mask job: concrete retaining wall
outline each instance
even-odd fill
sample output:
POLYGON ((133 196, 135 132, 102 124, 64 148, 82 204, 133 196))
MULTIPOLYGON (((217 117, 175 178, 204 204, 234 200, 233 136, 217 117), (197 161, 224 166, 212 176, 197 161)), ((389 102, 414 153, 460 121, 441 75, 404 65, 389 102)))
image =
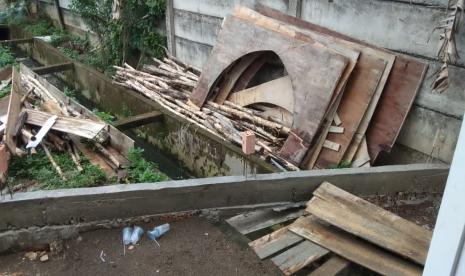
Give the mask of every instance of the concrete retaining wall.
POLYGON ((440 34, 431 32, 444 17, 447 0, 419 0, 415 1, 365 0, 234 0, 228 1, 198 0, 194 1, 169 0, 167 14, 168 45, 178 58, 197 67, 202 68, 214 44, 224 16, 231 12, 236 3, 252 7, 258 4, 263 4, 289 14, 351 36, 375 45, 413 56, 430 65, 427 75, 397 142, 426 155, 433 153, 433 157, 446 162, 451 162, 465 108, 465 78, 465 26, 457 36, 457 45, 461 57, 455 66, 451 66, 450 75, 452 86, 442 94, 431 93, 431 84, 440 65, 435 59, 440 34), (439 138, 434 141, 437 133, 439 138))

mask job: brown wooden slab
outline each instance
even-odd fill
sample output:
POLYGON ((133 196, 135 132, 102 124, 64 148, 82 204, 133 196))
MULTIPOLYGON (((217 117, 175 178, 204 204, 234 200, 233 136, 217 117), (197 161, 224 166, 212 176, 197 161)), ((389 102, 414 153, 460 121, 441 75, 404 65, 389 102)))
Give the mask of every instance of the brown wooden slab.
POLYGON ((425 262, 432 234, 431 232, 415 224, 345 191, 325 181, 318 189, 314 191, 314 197, 308 202, 307 209, 308 212, 329 223, 362 238, 423 265, 425 262))
MULTIPOLYGON (((332 97, 334 91, 345 69, 348 62, 347 58, 335 53, 330 52, 326 47, 315 42, 311 44, 300 40, 289 39, 289 37, 260 27, 233 16, 227 16, 223 22, 223 27, 218 36, 217 43, 213 49, 198 83, 191 96, 190 101, 198 106, 202 106, 215 80, 232 62, 249 53, 265 50, 272 50, 280 57, 291 79, 294 89, 294 119, 292 131, 303 141, 303 154, 289 155, 285 154, 282 157, 295 164, 299 164, 318 130, 332 97)), ((289 146, 287 141, 283 147, 289 146)), ((289 149, 283 152, 291 152, 289 149)))
POLYGON ((335 276, 340 274, 341 273, 350 266, 350 262, 347 260, 343 258, 336 255, 333 255, 324 263, 319 267, 309 274, 309 276, 335 276))
POLYGON ((384 151, 389 152, 393 146, 415 97, 420 87, 427 69, 427 65, 407 56, 391 52, 385 49, 374 46, 367 43, 320 26, 294 17, 289 16, 271 8, 259 4, 258 7, 259 12, 265 15, 299 27, 313 30, 317 32, 355 43, 396 56, 390 75, 376 109, 366 134, 370 155, 373 163, 376 159, 380 151, 384 151))
POLYGON ((6 80, 10 78, 12 75, 12 67, 13 66, 9 65, 0 70, 0 81, 6 80))
POLYGON ((281 271, 286 275, 292 275, 306 266, 319 259, 329 253, 329 251, 312 242, 306 240, 294 246, 282 253, 272 258, 271 260, 274 264, 278 266, 281 271))
POLYGON ((113 125, 119 129, 124 130, 135 128, 140 126, 154 122, 159 121, 163 118, 163 114, 159 111, 154 111, 145 113, 121 119, 115 122, 114 123, 113 125))
POLYGON ((399 134, 401 128, 405 120, 419 90, 427 70, 427 65, 412 59, 398 57, 395 63, 384 92, 380 99, 366 134, 372 165, 381 151, 390 152, 399 134))
POLYGON ((289 226, 289 230, 349 260, 370 269, 383 275, 421 275, 422 271, 421 267, 367 242, 356 238, 356 237, 333 226, 326 225, 313 216, 308 216, 299 219, 289 226))
POLYGON ((245 106, 250 105, 256 103, 267 103, 282 107, 292 113, 293 112, 294 104, 292 84, 289 76, 284 76, 247 89, 241 91, 235 92, 230 94, 228 100, 237 104, 241 106, 245 106))
POLYGON ((260 259, 263 259, 275 254, 280 251, 302 241, 303 238, 289 231, 286 226, 280 229, 249 243, 249 246, 253 249, 260 259))
POLYGON ((239 91, 243 90, 247 88, 250 82, 256 74, 263 66, 265 64, 272 58, 272 53, 270 52, 266 52, 262 54, 256 59, 253 62, 243 73, 236 82, 232 91, 233 92, 239 91))
POLYGON ((355 168, 364 166, 366 164, 370 162, 370 156, 368 150, 368 146, 366 140, 366 138, 364 137, 361 142, 352 162, 351 167, 355 168))
POLYGON ((13 155, 16 151, 16 143, 14 135, 14 129, 16 125, 21 108, 21 104, 20 99, 21 101, 20 86, 20 74, 15 68, 12 72, 12 83, 11 92, 9 98, 8 110, 7 115, 5 130, 5 142, 8 148, 13 155))
POLYGON ((260 55, 260 53, 251 53, 243 57, 234 64, 228 71, 223 74, 223 79, 219 85, 219 91, 214 100, 217 104, 223 104, 228 97, 235 85, 237 81, 244 72, 260 55))

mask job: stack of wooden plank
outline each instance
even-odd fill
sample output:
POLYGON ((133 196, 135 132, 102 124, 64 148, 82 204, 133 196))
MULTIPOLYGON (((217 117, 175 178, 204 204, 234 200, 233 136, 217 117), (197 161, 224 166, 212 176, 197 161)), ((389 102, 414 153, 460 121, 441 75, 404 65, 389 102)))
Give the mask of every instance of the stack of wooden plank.
POLYGON ((421 275, 422 267, 425 263, 428 249, 433 233, 419 226, 325 182, 313 193, 314 197, 308 202, 305 214, 289 225, 250 243, 251 247, 261 259, 270 258, 286 275, 290 275, 312 264, 317 269, 309 275, 334 275, 347 268, 351 262, 355 263, 383 275, 421 275))
MULTIPOLYGON (((134 141, 101 119, 86 108, 67 96, 44 78, 39 75, 22 63, 19 70, 13 70, 11 94, 0 101, 0 112, 4 128, 2 149, 6 152, 5 156, 10 154, 21 157, 27 154, 27 150, 34 154, 36 146, 41 146, 55 169, 62 179, 67 179, 51 154, 51 151, 68 153, 79 171, 83 170, 80 161, 80 154, 85 155, 91 163, 98 166, 109 176, 122 175, 130 163, 125 156, 134 145, 134 141), (90 144, 97 150, 95 151, 84 144, 90 144)), ((8 168, 8 158, 3 158, 1 168, 2 180, 5 180, 8 168)), ((9 192, 14 192, 14 188, 9 192)))
POLYGON ((242 106, 261 106, 265 103, 274 107, 266 109, 267 119, 276 121, 276 117, 284 118, 279 123, 290 124, 291 131, 280 148, 273 148, 281 158, 303 168, 328 168, 344 161, 356 167, 367 166, 376 159, 380 151, 390 151, 422 81, 427 66, 415 60, 356 40, 262 6, 256 11, 238 6, 233 13, 225 18, 215 46, 205 66, 198 83, 190 98, 190 103, 200 109, 208 99, 222 105, 227 100, 242 106), (285 68, 286 75, 261 84, 250 87, 251 80, 261 73, 260 69, 273 55, 278 56, 285 68))

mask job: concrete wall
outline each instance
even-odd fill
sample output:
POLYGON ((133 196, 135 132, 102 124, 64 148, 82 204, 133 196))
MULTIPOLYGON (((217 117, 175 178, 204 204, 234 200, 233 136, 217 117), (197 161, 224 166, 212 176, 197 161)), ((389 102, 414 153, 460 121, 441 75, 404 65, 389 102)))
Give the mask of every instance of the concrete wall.
POLYGON ((214 44, 224 16, 231 12, 236 3, 252 7, 259 3, 272 7, 286 13, 368 42, 372 44, 415 57, 430 65, 427 75, 397 142, 417 151, 434 157, 449 163, 452 158, 465 108, 465 78, 465 27, 457 36, 460 59, 450 70, 452 84, 448 91, 441 94, 432 93, 431 86, 435 73, 441 67, 435 58, 440 34, 431 32, 444 17, 448 0, 369 0, 233 0, 227 1, 199 0, 193 1, 169 0, 167 7, 167 35, 170 48, 180 59, 197 67, 202 68, 214 44))

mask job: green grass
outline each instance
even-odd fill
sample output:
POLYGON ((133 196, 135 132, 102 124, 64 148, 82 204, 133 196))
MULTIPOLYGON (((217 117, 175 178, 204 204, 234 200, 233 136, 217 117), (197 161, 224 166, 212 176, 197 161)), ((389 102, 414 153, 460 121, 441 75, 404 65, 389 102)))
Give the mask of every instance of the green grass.
POLYGON ((351 162, 344 160, 342 161, 340 162, 342 163, 330 165, 328 168, 329 169, 335 169, 346 168, 350 168, 351 166, 351 162))
POLYGON ((15 62, 15 58, 9 47, 5 47, 0 45, 0 69, 8 65, 16 63, 15 62))
POLYGON ((95 114, 101 119, 107 123, 112 125, 113 123, 116 119, 116 117, 110 113, 104 111, 100 111, 97 109, 92 109, 93 113, 95 114))
POLYGON ((53 25, 49 20, 44 18, 40 18, 40 19, 34 21, 30 21, 26 23, 23 23, 24 27, 24 31, 25 31, 33 36, 41 36, 50 35, 56 31, 56 29, 53 25))
POLYGON ((28 179, 26 180, 37 182, 40 188, 45 189, 74 188, 101 186, 107 182, 106 176, 100 168, 91 164, 83 155, 81 158, 81 164, 84 170, 82 172, 78 171, 76 167, 68 153, 51 153, 54 159, 63 171, 66 181, 62 180, 51 164, 44 151, 41 148, 37 150, 37 154, 29 155, 23 158, 13 157, 10 163, 9 172, 9 182, 14 184, 15 180, 28 179))
POLYGON ((147 161, 142 155, 144 150, 140 148, 134 148, 129 151, 128 158, 131 163, 130 167, 128 169, 128 177, 127 181, 131 183, 135 183, 156 182, 167 180, 168 178, 166 175, 158 171, 157 170, 157 165, 151 161, 147 161))
POLYGON ((9 95, 9 94, 11 90, 11 84, 8 85, 1 90, 0 91, 0 99, 8 95, 9 95))

